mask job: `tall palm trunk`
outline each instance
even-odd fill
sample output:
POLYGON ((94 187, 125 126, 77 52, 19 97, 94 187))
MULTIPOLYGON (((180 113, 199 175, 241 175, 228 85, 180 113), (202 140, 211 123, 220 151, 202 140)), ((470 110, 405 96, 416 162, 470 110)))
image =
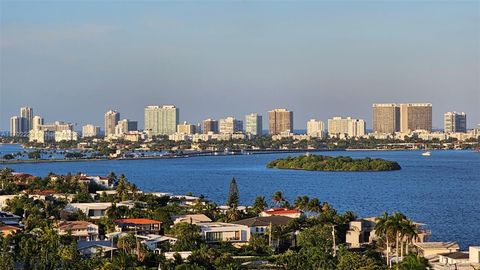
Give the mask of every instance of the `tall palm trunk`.
POLYGON ((404 251, 404 240, 403 236, 401 240, 401 244, 400 255, 401 261, 403 261, 404 251))
POLYGON ((387 233, 386 235, 386 255, 387 263, 389 266, 390 268, 391 266, 391 265, 389 257, 389 241, 387 233))
POLYGON ((399 243, 399 234, 400 233, 396 232, 396 269, 398 270, 399 268, 399 260, 398 262, 399 254, 399 247, 398 249, 399 243))
POLYGON ((406 255, 410 254, 409 253, 409 247, 410 239, 407 238, 406 247, 406 255))

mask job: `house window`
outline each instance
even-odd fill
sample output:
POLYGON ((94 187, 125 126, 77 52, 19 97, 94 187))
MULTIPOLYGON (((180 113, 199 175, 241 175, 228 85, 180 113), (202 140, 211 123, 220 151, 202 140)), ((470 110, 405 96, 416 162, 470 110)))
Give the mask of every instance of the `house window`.
POLYGON ((221 232, 207 232, 206 235, 206 240, 209 241, 222 241, 223 239, 223 233, 221 232))

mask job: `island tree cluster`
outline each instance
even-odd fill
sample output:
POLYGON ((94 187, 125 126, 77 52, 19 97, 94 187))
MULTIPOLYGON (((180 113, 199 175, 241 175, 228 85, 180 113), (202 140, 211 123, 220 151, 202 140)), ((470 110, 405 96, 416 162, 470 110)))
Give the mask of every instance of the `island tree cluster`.
POLYGON ((267 164, 267 168, 289 169, 293 169, 315 171, 385 171, 400 170, 401 168, 397 162, 376 158, 369 158, 355 159, 345 156, 341 156, 335 157, 319 155, 302 155, 304 156, 293 157, 289 157, 272 161, 267 164))

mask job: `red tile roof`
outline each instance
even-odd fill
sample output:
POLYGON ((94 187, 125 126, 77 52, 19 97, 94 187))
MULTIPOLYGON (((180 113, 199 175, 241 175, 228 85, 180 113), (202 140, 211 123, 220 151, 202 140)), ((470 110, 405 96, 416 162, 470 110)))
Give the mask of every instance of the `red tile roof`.
POLYGON ((0 231, 9 231, 11 230, 18 231, 21 229, 19 228, 14 226, 6 225, 2 225, 4 226, 0 226, 0 231))
POLYGON ((123 219, 119 219, 115 220, 115 223, 120 225, 121 224, 130 224, 136 225, 155 224, 161 224, 161 222, 159 221, 143 218, 125 218, 123 219))
POLYGON ((296 214, 301 213, 300 210, 296 209, 280 208, 273 208, 263 211, 267 214, 273 215, 284 214, 296 214))
POLYGON ((36 195, 51 195, 56 193, 56 191, 54 190, 49 190, 51 189, 43 190, 35 189, 29 194, 36 195))

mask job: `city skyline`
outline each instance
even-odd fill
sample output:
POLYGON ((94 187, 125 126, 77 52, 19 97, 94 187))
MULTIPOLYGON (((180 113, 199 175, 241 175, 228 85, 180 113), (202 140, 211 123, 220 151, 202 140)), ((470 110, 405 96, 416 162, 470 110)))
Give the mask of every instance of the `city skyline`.
POLYGON ((61 120, 82 125, 88 123, 103 126, 101 116, 109 109, 116 109, 130 119, 143 120, 143 107, 153 104, 176 104, 182 111, 180 120, 198 123, 209 117, 219 119, 230 115, 241 120, 250 111, 266 116, 269 109, 285 107, 295 112, 295 129, 304 129, 304 123, 312 118, 325 120, 337 116, 366 119, 367 128, 372 129, 371 103, 389 103, 428 102, 434 104, 433 129, 443 129, 443 113, 450 111, 464 111, 468 116, 468 128, 476 127, 480 120, 480 78, 480 33, 478 2, 339 3, 331 2, 278 3, 274 5, 259 2, 205 3, 116 3, 32 3, 2 1, 1 5, 0 112, 0 130, 9 130, 8 117, 18 114, 18 107, 27 105, 37 109, 35 113, 48 121, 61 120))

